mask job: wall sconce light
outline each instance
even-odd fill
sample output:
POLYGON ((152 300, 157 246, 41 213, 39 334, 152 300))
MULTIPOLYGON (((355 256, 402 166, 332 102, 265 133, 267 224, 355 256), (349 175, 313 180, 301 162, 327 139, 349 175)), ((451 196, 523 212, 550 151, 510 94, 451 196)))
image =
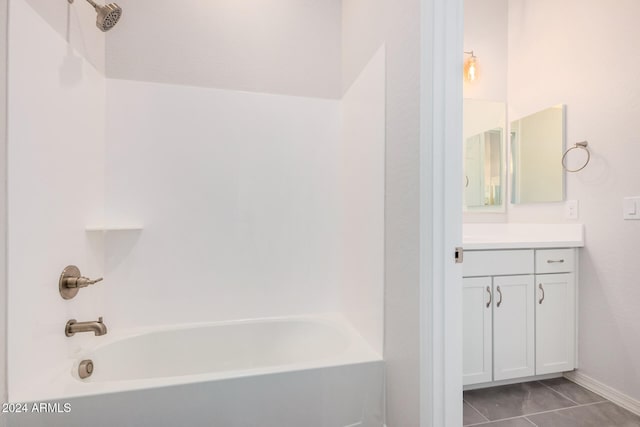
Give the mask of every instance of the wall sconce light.
POLYGON ((474 50, 470 51, 465 51, 464 53, 471 56, 464 62, 464 79, 469 82, 474 82, 478 77, 478 71, 477 58, 474 54, 474 50))

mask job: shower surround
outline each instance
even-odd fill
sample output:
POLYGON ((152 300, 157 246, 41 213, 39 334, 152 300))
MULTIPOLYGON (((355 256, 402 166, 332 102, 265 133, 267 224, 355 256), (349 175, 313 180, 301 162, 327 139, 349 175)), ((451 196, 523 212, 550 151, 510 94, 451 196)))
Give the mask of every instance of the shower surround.
MULTIPOLYGON (((339 313, 380 359, 382 349, 385 96, 385 53, 381 47, 341 100, 107 79, 61 37, 23 0, 12 0, 10 14, 9 97, 9 400, 32 401, 48 378, 85 350, 136 328, 172 328, 176 325, 339 313), (68 264, 78 265, 86 276, 105 276, 104 282, 82 290, 74 300, 64 301, 57 292, 57 277, 68 264), (69 319, 92 320, 102 315, 109 331, 105 338, 87 334, 65 337, 64 326, 69 319)), ((64 387, 46 398, 62 399, 83 394, 64 387)), ((303 375, 316 375, 312 368, 303 375)))

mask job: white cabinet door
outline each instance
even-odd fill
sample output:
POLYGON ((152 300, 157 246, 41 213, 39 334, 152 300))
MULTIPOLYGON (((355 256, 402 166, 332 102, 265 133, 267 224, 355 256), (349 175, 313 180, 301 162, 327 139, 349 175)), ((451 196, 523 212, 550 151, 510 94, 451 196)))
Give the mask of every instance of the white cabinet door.
POLYGON ((493 300, 494 354, 494 377, 495 381, 534 375, 535 370, 534 327, 534 285, 534 275, 524 275, 522 276, 514 276, 494 277, 493 282, 494 296, 493 300))
POLYGON ((539 375, 573 370, 575 366, 575 281, 574 274, 558 274, 536 275, 536 374, 539 375))
POLYGON ((478 278, 463 278, 463 384, 468 385, 492 381, 492 310, 491 306, 492 294, 491 288, 492 282, 490 277, 482 277, 478 278))

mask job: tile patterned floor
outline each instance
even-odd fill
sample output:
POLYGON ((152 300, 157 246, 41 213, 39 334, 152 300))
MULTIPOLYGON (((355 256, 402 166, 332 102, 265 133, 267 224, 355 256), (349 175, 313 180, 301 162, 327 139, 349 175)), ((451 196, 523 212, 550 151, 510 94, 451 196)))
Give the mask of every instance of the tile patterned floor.
POLYGON ((464 392, 464 426, 516 427, 640 427, 640 417, 573 383, 563 378, 501 386, 464 392))

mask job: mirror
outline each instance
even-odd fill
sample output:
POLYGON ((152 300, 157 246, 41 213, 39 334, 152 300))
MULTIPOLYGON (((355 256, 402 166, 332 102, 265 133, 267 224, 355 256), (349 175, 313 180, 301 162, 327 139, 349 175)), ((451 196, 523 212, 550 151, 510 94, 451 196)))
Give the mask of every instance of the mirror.
POLYGON ((564 105, 557 105, 512 122, 510 127, 511 171, 511 201, 515 204, 543 202, 558 202, 564 200, 564 173, 561 161, 565 146, 564 128, 565 118, 565 110, 564 105))
POLYGON ((505 186, 505 148, 504 139, 506 120, 506 107, 504 103, 499 102, 471 99, 464 99, 463 107, 464 167, 464 211, 496 212, 504 210, 505 186))

